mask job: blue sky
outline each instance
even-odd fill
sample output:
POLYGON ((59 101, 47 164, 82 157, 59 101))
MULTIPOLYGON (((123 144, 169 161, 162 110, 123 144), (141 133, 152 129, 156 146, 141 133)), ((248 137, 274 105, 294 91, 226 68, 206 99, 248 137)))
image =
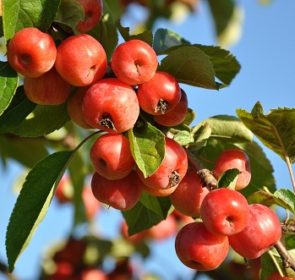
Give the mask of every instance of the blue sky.
MULTIPOLYGON (((242 37, 238 44, 231 48, 232 53, 236 56, 242 66, 241 72, 229 87, 218 92, 197 88, 185 87, 188 94, 190 107, 197 111, 197 122, 217 114, 228 114, 235 115, 235 109, 240 108, 250 110, 257 101, 261 102, 266 112, 272 108, 283 107, 295 107, 295 100, 293 87, 295 75, 294 67, 295 63, 295 19, 294 15, 295 7, 295 2, 291 0, 280 1, 274 0, 270 6, 260 6, 257 1, 245 1, 239 1, 245 12, 245 19, 242 37)), ((46 247, 65 236, 70 229, 72 208, 68 207, 59 207, 54 201, 45 219, 37 231, 31 243, 16 265, 16 274, 23 280, 34 280, 42 253, 46 247)), ((197 14, 191 16, 181 24, 172 24, 165 21, 160 21, 157 27, 165 27, 181 34, 191 42, 209 45, 215 44, 214 34, 207 6, 203 2, 197 14)), ((15 201, 15 197, 10 188, 21 171, 21 167, 11 162, 6 170, 0 170, 0 259, 5 261, 5 234, 7 223, 15 201)), ((164 279, 172 279, 177 273, 183 276, 190 275, 191 271, 186 269, 176 258, 174 250, 174 240, 170 239, 160 245, 156 243, 152 250, 154 258, 147 263, 146 270, 156 271, 162 275, 164 279)), ((100 231, 107 236, 116 236, 116 227, 121 217, 118 211, 108 210, 97 218, 100 231)), ((278 187, 286 187, 290 186, 289 174, 283 161, 276 155, 265 148, 268 157, 274 166, 276 179, 278 187)))

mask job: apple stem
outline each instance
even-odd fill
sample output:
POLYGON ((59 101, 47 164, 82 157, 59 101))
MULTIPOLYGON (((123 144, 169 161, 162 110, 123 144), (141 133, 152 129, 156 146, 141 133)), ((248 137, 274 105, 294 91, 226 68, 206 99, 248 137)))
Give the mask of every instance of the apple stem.
POLYGON ((210 191, 217 188, 217 181, 215 177, 213 176, 212 171, 209 170, 202 167, 201 164, 194 154, 193 154, 188 150, 186 150, 190 166, 194 169, 201 178, 201 180, 203 187, 207 187, 210 191))
POLYGON ((283 264, 285 268, 292 268, 295 272, 295 260, 290 255, 285 247, 281 241, 278 241, 274 246, 281 257, 283 261, 283 264))
POLYGON ((295 179, 294 174, 290 160, 289 156, 285 155, 285 158, 288 169, 290 176, 294 192, 295 192, 295 179))

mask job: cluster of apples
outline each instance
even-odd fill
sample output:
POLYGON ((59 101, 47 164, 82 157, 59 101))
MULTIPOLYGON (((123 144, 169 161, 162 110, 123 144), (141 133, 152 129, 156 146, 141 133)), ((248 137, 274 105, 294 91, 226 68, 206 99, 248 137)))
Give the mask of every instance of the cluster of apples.
POLYGON ((86 239, 88 238, 80 239, 70 237, 63 246, 60 246, 52 255, 50 261, 51 265, 47 267, 46 271, 44 271, 42 279, 49 280, 118 280, 131 279, 134 272, 128 258, 116 261, 114 268, 111 271, 105 272, 101 267, 96 264, 87 263, 87 251, 94 244, 90 244, 96 240, 86 239))
POLYGON ((220 188, 210 191, 202 186, 201 178, 192 170, 189 172, 176 190, 171 196, 171 201, 175 208, 185 214, 201 218, 203 222, 192 222, 183 227, 178 233, 176 237, 175 246, 176 252, 180 260, 188 267, 202 271, 206 271, 215 269, 226 259, 230 246, 242 256, 248 259, 254 259, 258 258, 280 240, 281 236, 281 228, 279 219, 271 209, 261 204, 248 204, 247 200, 239 191, 249 184, 251 176, 248 159, 247 155, 243 151, 236 149, 224 151, 217 160, 213 172, 217 179, 228 169, 236 168, 241 172, 236 182, 235 189, 225 188, 220 188))

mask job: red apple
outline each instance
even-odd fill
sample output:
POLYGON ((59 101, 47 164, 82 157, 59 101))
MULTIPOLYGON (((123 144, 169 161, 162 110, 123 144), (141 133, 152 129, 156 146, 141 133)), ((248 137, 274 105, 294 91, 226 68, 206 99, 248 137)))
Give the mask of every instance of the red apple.
POLYGON ((83 189, 82 194, 82 198, 85 208, 86 215, 89 220, 93 220, 98 212, 99 212, 100 206, 100 204, 98 200, 94 197, 92 192, 91 187, 87 186, 86 185, 83 189))
POLYGON ((61 104, 65 102, 69 96, 71 91, 71 86, 65 81, 62 78, 56 71, 54 68, 42 75, 36 78, 25 77, 24 82, 24 90, 26 95, 29 100, 37 104, 42 105, 57 105, 61 104))
POLYGON ((153 78, 147 82, 138 86, 138 94, 137 94, 140 106, 142 110, 152 115, 159 115, 164 114, 172 110, 179 103, 181 96, 181 91, 178 83, 176 79, 171 75, 165 72, 156 72, 153 78))
POLYGON ((177 231, 177 224, 173 216, 171 215, 170 215, 164 220, 163 220, 159 223, 148 229, 147 229, 146 233, 148 238, 152 240, 161 241, 166 239, 170 237, 175 235, 177 231))
POLYGON ((77 30, 81 33, 86 33, 95 27, 96 25, 100 20, 102 16, 103 12, 103 1, 101 0, 76 0, 82 5, 84 12, 84 19, 77 24, 77 30))
POLYGON ((225 188, 221 188, 212 191, 206 195, 202 203, 200 210, 200 214, 204 224, 208 230, 214 234, 227 235, 227 236, 236 234, 241 231, 245 228, 249 221, 250 215, 249 206, 247 201, 245 197, 237 191, 225 188))
POLYGON ((126 210, 130 209, 135 206, 139 199, 141 194, 141 183, 137 176, 133 170, 128 176, 118 180, 108 180, 96 173, 93 175, 91 183, 93 195, 95 196, 97 200, 119 210, 126 210))
POLYGON ((179 184, 175 191, 170 196, 172 204, 178 211, 185 215, 194 217, 198 217, 200 213, 200 209, 202 202, 204 198, 209 192, 207 188, 202 186, 201 178, 199 176, 193 169, 189 169, 183 179, 179 184))
POLYGON ((151 189, 151 192, 157 193, 157 190, 159 190, 161 195, 161 191, 168 192, 165 194, 169 195, 171 193, 169 190, 170 188, 173 192, 176 186, 181 182, 187 171, 188 164, 186 152, 183 147, 179 145, 176 141, 166 138, 165 145, 165 153, 164 158, 157 170, 149 177, 145 178, 142 172, 138 168, 137 171, 142 182, 145 184, 146 188, 151 189))
POLYGON ((218 180, 222 174, 226 171, 230 169, 237 169, 241 172, 238 176, 238 177, 235 188, 236 190, 240 190, 246 187, 250 183, 251 177, 250 163, 249 159, 247 155, 244 151, 237 149, 231 149, 224 151, 218 158, 215 164, 215 167, 213 171, 214 175, 218 180))
POLYGON ((88 124, 95 128, 101 129, 110 132, 122 133, 132 128, 137 120, 140 110, 136 93, 132 87, 114 78, 109 78, 97 82, 88 89, 84 97, 82 105, 82 110, 84 118, 88 124))
POLYGON ((181 98, 178 104, 170 111, 164 114, 154 116, 154 118, 155 122, 161 125, 166 126, 176 126, 182 123, 185 119, 188 108, 188 102, 186 93, 182 90, 181 89, 182 95, 181 93, 181 98))
POLYGON ((261 204, 253 204, 249 206, 250 214, 250 218, 248 223, 244 229, 240 232, 236 234, 229 237, 230 244, 235 251, 245 258, 254 259, 259 257, 272 247, 276 243, 280 240, 282 234, 280 222, 278 218, 274 212, 269 208, 261 204))
POLYGON ((55 65, 57 71, 66 81, 72 85, 77 86, 86 86, 91 84, 97 81, 103 77, 106 72, 107 63, 107 59, 105 51, 101 44, 97 40, 91 36, 87 34, 80 34, 71 36, 66 39, 58 46, 57 51, 57 55, 55 65))
POLYGON ((91 127, 84 119, 82 112, 82 104, 84 96, 88 88, 89 87, 84 87, 82 88, 78 88, 70 97, 67 102, 67 111, 72 121, 79 126, 86 129, 90 129, 91 127))
POLYGON ((32 27, 28 27, 20 30, 21 31, 16 32, 14 36, 9 42, 7 50, 7 56, 9 64, 18 72, 23 75, 27 77, 35 78, 40 76, 51 69, 55 62, 57 52, 55 44, 52 38, 49 34, 42 32, 36 28, 32 27))
POLYGON ((122 81, 130 85, 135 85, 144 83, 152 79, 156 72, 158 64, 157 56, 155 52, 151 46, 145 42, 137 39, 134 39, 121 44, 115 49, 115 50, 112 56, 111 63, 111 67, 117 78, 122 81))
POLYGON ((69 176, 64 175, 61 179, 56 188, 55 196, 59 203, 63 204, 71 201, 73 196, 73 191, 74 193, 73 187, 68 177, 69 176))
POLYGON ((227 255, 229 250, 229 246, 228 237, 226 236, 215 235, 209 232, 203 224, 204 223, 195 223, 196 222, 185 225, 179 232, 176 237, 175 245, 175 249, 178 257, 185 265, 193 269, 201 271, 207 271, 216 269, 225 259, 227 255))
POLYGON ((130 150, 130 144, 128 138, 121 134, 106 134, 97 138, 90 151, 90 158, 95 169, 97 173, 98 173, 105 178, 111 180, 115 180, 123 178, 127 176, 132 170, 135 164, 135 163, 130 150))

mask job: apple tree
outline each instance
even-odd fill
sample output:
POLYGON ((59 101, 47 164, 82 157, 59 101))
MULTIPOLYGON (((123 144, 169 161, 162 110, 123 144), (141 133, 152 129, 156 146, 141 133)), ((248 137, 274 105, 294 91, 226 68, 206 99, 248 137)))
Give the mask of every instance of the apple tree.
MULTIPOLYGON (((233 82, 241 67, 236 57, 229 51, 219 46, 208 46, 198 42, 191 42, 172 30, 154 27, 159 18, 173 19, 182 11, 190 13, 197 9, 198 1, 171 0, 153 1, 69 0, 1 0, 1 34, 5 45, 0 68, 0 155, 3 162, 13 159, 29 169, 7 224, 6 241, 7 264, 1 263, 0 272, 11 279, 18 259, 29 244, 37 228, 44 218, 53 199, 62 205, 71 204, 74 209, 71 233, 62 243, 52 245, 44 258, 39 279, 63 280, 120 279, 160 279, 155 275, 136 270, 132 264, 133 255, 138 254, 144 260, 149 257, 149 243, 175 236, 175 247, 171 248, 185 267, 193 269, 193 280, 206 275, 212 279, 295 279, 294 227, 295 201, 295 181, 292 168, 295 158, 295 108, 276 108, 266 114, 258 101, 250 112, 241 108, 236 110, 236 116, 218 115, 196 122, 195 115, 183 85, 200 88, 204 91, 222 91, 233 82), (109 208, 117 209, 122 215, 118 239, 110 240, 91 230, 95 223, 95 217, 109 208), (264 153, 261 144, 278 154, 285 163, 290 174, 290 188, 276 188, 271 163, 264 153), (128 16, 128 9, 134 2, 145 7, 149 16, 138 26, 123 26, 122 18, 128 16), (87 225, 88 230, 81 235, 78 230, 81 225, 87 225), (112 269, 107 268, 105 262, 110 259, 114 262, 112 269), (278 207, 286 212, 285 217, 275 212, 278 207)), ((232 23, 237 26, 239 9, 232 0, 208 1, 219 44, 223 45, 237 40, 227 36, 232 23)))

